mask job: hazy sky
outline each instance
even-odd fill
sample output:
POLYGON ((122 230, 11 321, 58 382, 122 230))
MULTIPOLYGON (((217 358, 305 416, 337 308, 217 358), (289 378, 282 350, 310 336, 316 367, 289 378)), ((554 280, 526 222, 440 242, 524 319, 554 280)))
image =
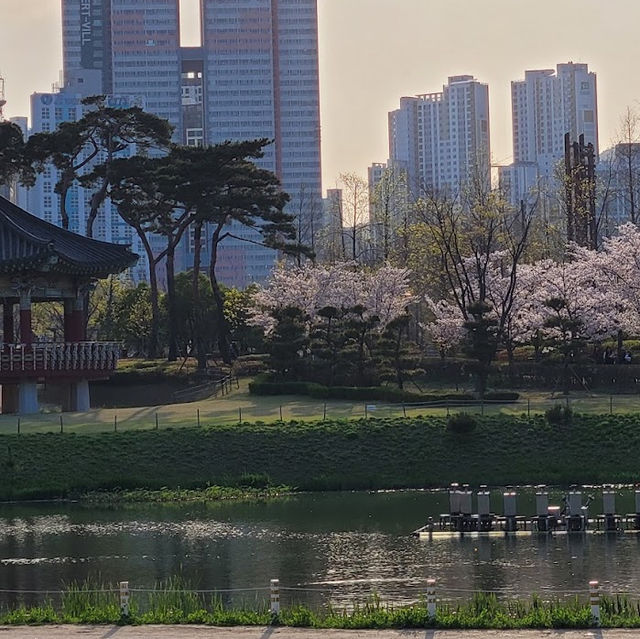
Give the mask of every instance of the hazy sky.
MULTIPOLYGON (((566 61, 586 62, 598 75, 600 143, 602 149, 615 137, 622 111, 640 100, 640 37, 640 0, 319 0, 324 188, 332 188, 340 172, 355 171, 365 176, 369 163, 387 160, 387 112, 397 107, 400 96, 440 90, 448 75, 471 74, 489 85, 491 108, 491 148, 494 163, 507 163, 511 156, 510 80, 523 77, 525 69, 549 68, 566 61)), ((28 96, 35 91, 46 91, 58 79, 61 66, 60 0, 0 0, 0 72, 6 79, 6 116, 28 115, 28 96)))

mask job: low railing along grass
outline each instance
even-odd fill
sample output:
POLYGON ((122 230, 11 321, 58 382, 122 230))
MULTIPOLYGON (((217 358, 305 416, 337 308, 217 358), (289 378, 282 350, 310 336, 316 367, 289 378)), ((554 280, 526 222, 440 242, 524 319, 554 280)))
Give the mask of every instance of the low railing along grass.
MULTIPOLYGON (((263 588, 246 589, 254 599, 239 606, 223 601, 223 592, 192 590, 183 580, 176 578, 160 583, 153 589, 132 589, 127 614, 122 615, 118 589, 101 583, 92 582, 76 583, 57 593, 57 604, 50 598, 39 605, 4 607, 0 612, 0 624, 202 624, 218 626, 261 626, 274 625, 315 628, 352 629, 393 629, 446 628, 452 629, 587 628, 596 624, 586 597, 546 600, 536 595, 523 599, 502 599, 492 593, 476 593, 466 602, 439 602, 435 617, 431 615, 424 599, 407 606, 397 606, 384 602, 375 594, 363 603, 341 608, 330 606, 315 610, 306 605, 283 606, 277 614, 272 613, 265 598, 257 593, 263 588)), ((605 627, 640 627, 640 602, 624 595, 600 596, 601 625, 605 627)))

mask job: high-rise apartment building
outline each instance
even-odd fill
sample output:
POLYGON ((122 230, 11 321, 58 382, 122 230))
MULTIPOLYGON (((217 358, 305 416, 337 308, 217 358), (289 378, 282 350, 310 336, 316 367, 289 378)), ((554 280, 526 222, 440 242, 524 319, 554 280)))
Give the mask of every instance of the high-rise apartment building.
POLYGON ((580 135, 585 135, 585 144, 593 144, 597 158, 599 149, 598 140, 597 84, 595 73, 589 71, 587 64, 570 62, 557 65, 556 70, 550 69, 525 71, 525 79, 511 82, 513 142, 514 165, 501 169, 501 182, 508 185, 507 193, 514 204, 531 198, 531 187, 540 186, 541 191, 551 186, 558 164, 564 157, 564 137, 568 132, 572 141, 577 141, 580 135), (513 178, 520 176, 519 180, 513 178))
POLYGON ((101 94, 110 95, 138 95, 144 98, 146 109, 168 120, 176 129, 176 139, 179 140, 181 117, 181 66, 179 12, 179 0, 62 0, 63 20, 63 78, 65 89, 84 96, 101 94))
POLYGON ((457 192, 472 179, 479 178, 489 183, 490 177, 490 151, 488 86, 480 82, 470 75, 451 76, 441 92, 401 98, 399 109, 389 113, 389 156, 394 166, 406 169, 409 189, 413 197, 417 197, 423 189, 446 190, 457 192))
MULTIPOLYGON (((274 140, 258 164, 276 173, 292 199, 288 210, 299 216, 317 216, 322 209, 321 186, 317 0, 200 0, 202 46, 181 48, 179 0, 63 0, 64 81, 66 89, 81 94, 140 95, 144 100, 147 110, 169 120, 175 127, 174 140, 192 145, 259 138, 274 140)), ((230 285, 241 286, 266 279, 277 256, 276 252, 256 245, 260 235, 255 230, 236 228, 219 249, 219 269, 222 281, 230 285)), ((178 263, 185 269, 193 264, 193 242, 186 240, 178 263)))
MULTIPOLYGON (((204 62, 205 138, 209 143, 265 137, 274 140, 258 163, 276 174, 291 197, 288 211, 300 218, 301 240, 310 244, 315 222, 322 212, 317 0, 202 0, 202 43, 204 62)), ((262 281, 268 276, 276 256, 275 252, 257 247, 249 242, 229 238, 223 243, 219 256, 220 271, 230 283, 243 286, 253 281, 262 281)), ((259 240, 258 232, 237 228, 233 233, 251 240, 259 240)))

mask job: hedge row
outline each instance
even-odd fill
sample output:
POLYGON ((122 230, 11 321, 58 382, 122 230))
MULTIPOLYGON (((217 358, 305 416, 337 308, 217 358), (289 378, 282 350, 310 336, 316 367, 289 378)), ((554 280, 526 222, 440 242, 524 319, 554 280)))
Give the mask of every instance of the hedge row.
MULTIPOLYGON (((350 387, 336 386, 330 387, 311 382, 276 381, 262 375, 257 377, 249 385, 250 393, 256 395, 305 395, 318 399, 339 399, 359 401, 374 400, 392 403, 413 403, 446 401, 459 402, 472 401, 476 399, 474 395, 465 392, 437 393, 417 393, 390 387, 350 387)), ((519 393, 505 391, 484 394, 487 401, 516 401, 519 397, 519 393)))

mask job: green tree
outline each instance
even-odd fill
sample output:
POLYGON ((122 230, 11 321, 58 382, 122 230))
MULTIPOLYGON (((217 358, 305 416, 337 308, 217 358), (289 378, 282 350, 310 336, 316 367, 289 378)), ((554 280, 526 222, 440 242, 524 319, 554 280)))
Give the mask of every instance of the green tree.
POLYGON ((409 339, 409 330, 412 317, 406 313, 388 323, 381 336, 377 346, 379 361, 380 376, 381 380, 395 382, 401 390, 406 382, 421 375, 425 372, 420 366, 421 354, 415 343, 409 339))
MULTIPOLYGON (((177 352, 175 341, 176 325, 174 257, 177 246, 189 226, 193 224, 196 231, 206 223, 211 226, 209 278, 215 302, 219 350, 225 362, 231 362, 230 334, 224 311, 224 295, 215 273, 220 242, 230 237, 290 253, 306 249, 297 243, 293 217, 283 211, 289 196, 283 192, 275 174, 257 167, 253 160, 262 158, 267 139, 235 143, 229 142, 207 147, 173 147, 165 157, 138 157, 116 160, 111 167, 113 184, 111 198, 117 204, 122 218, 135 229, 149 258, 151 286, 157 290, 153 272, 160 260, 166 260, 168 307, 169 359, 175 359, 177 352), (150 232, 165 237, 165 249, 159 253, 153 251, 146 236, 150 232), (233 233, 239 225, 256 229, 256 239, 241 237, 233 233)), ((196 251, 192 281, 195 300, 198 296, 200 263, 200 241, 196 234, 196 251)))
POLYGON ((217 341, 217 334, 218 328, 215 320, 216 316, 213 295, 208 279, 204 274, 199 274, 200 281, 198 299, 193 298, 192 273, 188 272, 176 274, 176 284, 175 288, 176 300, 176 338, 181 354, 185 357, 196 355, 199 369, 205 369, 207 365, 207 353, 212 351, 217 341))
POLYGON ((342 353, 346 337, 344 332, 343 313, 339 308, 328 306, 318 310, 318 319, 311 328, 310 342, 313 359, 313 373, 315 379, 329 386, 335 386, 339 370, 342 370, 342 353))
POLYGON ((94 96, 83 99, 83 103, 91 108, 78 123, 86 131, 91 132, 90 145, 96 148, 101 155, 102 161, 81 177, 80 181, 83 186, 95 188, 90 200, 90 209, 85 230, 88 237, 93 237, 93 227, 100 207, 108 197, 118 175, 112 172, 113 163, 129 149, 134 148, 137 155, 146 155, 149 149, 165 151, 169 148, 173 128, 168 121, 138 107, 121 108, 109 107, 105 100, 105 96, 94 96))
POLYGON ((264 348, 264 333, 260 328, 250 324, 251 311, 254 305, 254 299, 258 289, 257 285, 251 285, 243 290, 232 288, 223 288, 224 302, 224 313, 226 322, 230 332, 230 337, 236 354, 245 354, 251 352, 262 352, 264 348))
POLYGON ((0 185, 9 185, 16 179, 20 178, 23 183, 27 185, 32 184, 35 176, 29 157, 27 153, 22 131, 16 124, 9 122, 0 122, 0 185))
POLYGON ((307 371, 306 359, 309 342, 306 323, 308 319, 300 308, 290 306, 276 309, 272 312, 277 324, 267 342, 271 366, 278 376, 284 379, 299 380, 305 380, 307 371))
POLYGON ((374 359, 374 345, 377 338, 375 331, 381 321, 378 316, 368 314, 367 309, 360 304, 344 310, 344 329, 346 338, 342 350, 342 358, 345 372, 348 372, 348 383, 358 386, 374 385, 378 383, 377 374, 374 359))
POLYGON ((90 209, 86 222, 86 235, 92 238, 94 224, 101 206, 109 195, 115 177, 111 170, 114 161, 129 149, 135 149, 136 154, 146 154, 151 147, 166 150, 170 143, 172 127, 167 121, 138 107, 116 108, 107 106, 105 96, 90 96, 81 102, 88 108, 82 118, 76 121, 61 123, 55 131, 39 133, 30 137, 25 148, 26 159, 35 165, 41 172, 49 162, 58 170, 55 192, 60 196, 60 215, 63 228, 69 228, 69 219, 67 211, 67 193, 76 182, 89 189, 94 188, 90 201, 90 209))
POLYGON ((560 297, 555 297, 544 301, 544 306, 552 311, 552 315, 544 321, 544 327, 552 330, 556 337, 553 341, 561 353, 563 366, 562 382, 563 390, 566 395, 569 391, 571 357, 586 343, 586 338, 583 332, 584 327, 582 320, 574 314, 564 298, 560 297))
POLYGON ((151 306, 151 291, 147 283, 141 282, 138 286, 125 289, 117 300, 115 308, 114 337, 123 341, 129 353, 134 353, 147 356, 151 355, 151 340, 156 338, 153 334, 151 306))
POLYGON ((36 133, 29 138, 25 150, 27 157, 34 161, 39 172, 43 171, 47 163, 51 163, 58 172, 58 178, 53 191, 60 196, 59 209, 61 224, 64 229, 69 229, 69 216, 67 210, 67 196, 69 191, 79 178, 80 172, 92 162, 98 154, 99 150, 94 138, 94 130, 81 121, 61 123, 55 131, 49 132, 36 133))
POLYGON ((111 168, 113 182, 111 199, 117 206, 121 218, 134 229, 144 248, 148 260, 153 322, 150 348, 153 358, 157 352, 160 323, 159 288, 157 269, 162 260, 166 261, 168 356, 170 361, 177 359, 177 309, 175 303, 175 250, 193 218, 193 212, 178 200, 177 188, 187 168, 174 155, 178 152, 173 149, 167 156, 153 158, 140 156, 116 160, 111 168), (149 233, 164 236, 165 248, 159 252, 154 251, 149 238, 149 233))

